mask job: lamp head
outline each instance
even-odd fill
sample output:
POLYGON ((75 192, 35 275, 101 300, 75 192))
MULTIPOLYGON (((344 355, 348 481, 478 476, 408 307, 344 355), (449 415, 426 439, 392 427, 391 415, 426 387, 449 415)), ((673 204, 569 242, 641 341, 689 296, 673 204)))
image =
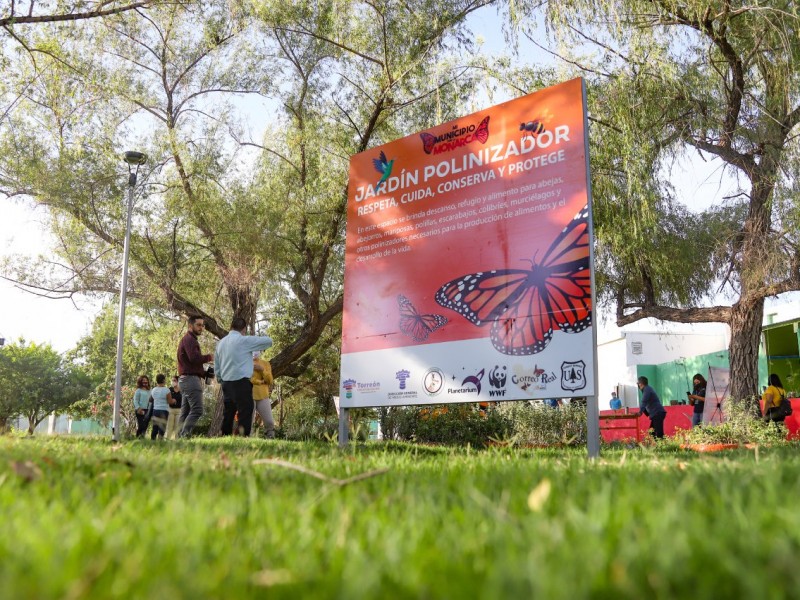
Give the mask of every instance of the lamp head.
POLYGON ((123 157, 125 162, 131 165, 141 165, 145 163, 148 157, 143 153, 136 151, 126 151, 123 157))

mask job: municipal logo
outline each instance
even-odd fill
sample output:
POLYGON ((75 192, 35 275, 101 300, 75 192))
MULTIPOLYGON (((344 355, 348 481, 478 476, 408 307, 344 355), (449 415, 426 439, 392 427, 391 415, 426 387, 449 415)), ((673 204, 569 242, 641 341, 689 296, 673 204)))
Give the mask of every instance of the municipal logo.
POLYGON ((342 386, 346 393, 345 394, 346 398, 352 398, 352 392, 356 384, 356 381, 352 379, 348 379, 342 382, 342 386))
POLYGON ((399 382, 399 390, 406 390, 406 381, 410 376, 410 372, 407 370, 401 370, 396 373, 396 378, 399 382))
POLYGON ((565 361, 561 364, 561 386, 562 390, 575 391, 586 388, 585 370, 586 366, 583 360, 572 362, 565 361))
POLYGON ((441 392, 444 382, 444 373, 438 368, 432 368, 427 371, 423 377, 423 388, 428 395, 434 396, 441 392))

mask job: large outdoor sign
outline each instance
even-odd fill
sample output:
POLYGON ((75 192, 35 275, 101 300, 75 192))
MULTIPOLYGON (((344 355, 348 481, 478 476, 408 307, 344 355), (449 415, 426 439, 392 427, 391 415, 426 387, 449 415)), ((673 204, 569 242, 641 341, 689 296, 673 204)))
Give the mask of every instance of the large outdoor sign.
POLYGON ((347 407, 588 396, 594 394, 591 269, 591 225, 583 80, 575 79, 355 155, 351 158, 347 224, 341 379, 341 405, 347 407))

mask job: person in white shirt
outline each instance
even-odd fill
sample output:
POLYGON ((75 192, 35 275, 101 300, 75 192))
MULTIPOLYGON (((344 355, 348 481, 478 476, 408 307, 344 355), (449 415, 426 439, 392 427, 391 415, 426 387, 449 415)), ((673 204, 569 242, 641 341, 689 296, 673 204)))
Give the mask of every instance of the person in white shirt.
POLYGON ((221 382, 224 402, 223 411, 222 436, 232 435, 234 418, 238 410, 239 434, 247 437, 251 434, 254 406, 251 378, 253 374, 253 352, 263 350, 272 346, 272 339, 266 336, 251 336, 243 335, 247 323, 240 317, 235 317, 232 323, 230 332, 218 342, 214 356, 214 368, 216 380, 221 382))
POLYGON ((165 434, 167 422, 169 414, 169 403, 171 399, 170 389, 165 386, 165 374, 158 374, 156 378, 156 387, 152 388, 151 395, 153 401, 152 426, 151 439, 163 439, 165 434))

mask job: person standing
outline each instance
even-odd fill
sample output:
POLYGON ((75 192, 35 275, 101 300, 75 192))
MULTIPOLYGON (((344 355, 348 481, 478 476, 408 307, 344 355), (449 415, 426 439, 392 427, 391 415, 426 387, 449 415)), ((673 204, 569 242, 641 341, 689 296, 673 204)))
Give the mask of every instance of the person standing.
POLYGON ((610 409, 614 410, 618 410, 622 408, 622 403, 618 396, 616 391, 611 391, 611 398, 609 403, 610 409))
POLYGON ((762 395, 764 421, 771 422, 780 423, 785 422, 786 414, 781 404, 789 401, 787 397, 786 392, 778 375, 774 373, 771 373, 768 380, 769 385, 762 395))
POLYGON ((265 437, 269 439, 274 439, 275 435, 275 425, 272 412, 270 396, 273 385, 273 379, 270 363, 260 358, 260 352, 253 353, 253 366, 254 370, 251 382, 253 385, 253 397, 255 404, 255 409, 261 417, 265 428, 265 437))
POLYGON ((169 389, 171 399, 169 407, 169 414, 167 422, 166 438, 172 440, 176 439, 179 431, 178 426, 182 404, 182 395, 180 389, 178 375, 172 377, 172 385, 169 389))
POLYGON ((214 370, 217 381, 221 383, 224 403, 223 410, 222 436, 232 435, 234 417, 238 410, 239 433, 246 437, 250 436, 254 409, 252 376, 254 370, 252 357, 254 352, 269 348, 272 344, 271 338, 264 336, 252 336, 242 335, 247 325, 242 317, 234 317, 230 332, 218 342, 214 362, 214 370))
POLYGON ((141 375, 137 380, 137 388, 134 394, 133 401, 134 408, 137 421, 137 426, 136 437, 141 439, 145 435, 150 419, 150 403, 151 395, 149 378, 145 375, 141 375))
POLYGON ((704 377, 699 373, 694 375, 693 380, 693 390, 691 393, 687 392, 689 404, 693 406, 692 423, 693 428, 703 423, 703 418, 707 383, 704 377))
POLYGON ((166 378, 164 374, 158 374, 156 378, 156 384, 151 393, 153 401, 153 407, 152 420, 153 424, 151 436, 152 440, 164 438, 169 414, 169 404, 171 400, 170 390, 165 386, 166 378))
POLYGON ((642 413, 650 417, 650 428, 652 431, 652 436, 657 439, 663 439, 664 435, 664 421, 666 417, 666 412, 656 392, 649 384, 647 377, 642 376, 637 379, 637 385, 642 393, 641 407, 642 413))
POLYGON ((202 317, 196 316, 190 316, 188 320, 188 331, 181 340, 177 352, 179 380, 183 398, 179 424, 181 438, 190 437, 193 429, 203 413, 203 394, 202 379, 204 375, 204 363, 214 361, 214 353, 202 355, 199 344, 198 337, 204 330, 204 321, 202 317))

